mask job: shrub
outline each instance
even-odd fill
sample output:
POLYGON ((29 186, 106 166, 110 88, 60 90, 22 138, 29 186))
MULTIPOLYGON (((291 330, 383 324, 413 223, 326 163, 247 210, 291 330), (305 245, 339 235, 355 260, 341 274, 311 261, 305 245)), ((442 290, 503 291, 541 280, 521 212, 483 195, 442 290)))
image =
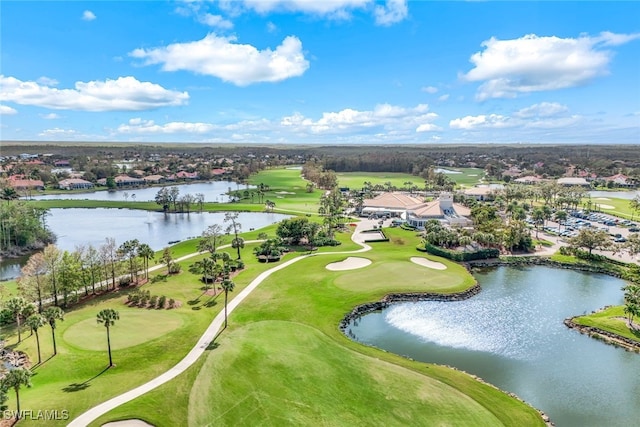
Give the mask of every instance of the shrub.
POLYGON ((175 308, 175 304, 176 304, 175 300, 172 298, 170 299, 169 300, 169 308, 175 308))
POLYGON ((166 303, 166 296, 163 295, 158 298, 157 307, 161 309, 165 307, 166 303))
POLYGON ((181 267, 180 264, 176 263, 172 263, 169 267, 169 274, 177 274, 181 271, 181 267))
POLYGON ((151 308, 155 308, 157 304, 158 298, 158 296, 154 295, 150 297, 149 303, 149 307, 151 308))
POLYGON ((123 276, 125 277, 120 277, 118 281, 119 287, 126 287, 130 285, 131 283, 131 278, 128 276, 123 276))
POLYGON ((476 251, 468 252, 451 250, 436 246, 429 243, 425 243, 424 250, 429 253, 434 255, 443 257, 454 261, 461 262, 481 259, 496 258, 499 256, 499 250, 494 248, 483 249, 476 251))

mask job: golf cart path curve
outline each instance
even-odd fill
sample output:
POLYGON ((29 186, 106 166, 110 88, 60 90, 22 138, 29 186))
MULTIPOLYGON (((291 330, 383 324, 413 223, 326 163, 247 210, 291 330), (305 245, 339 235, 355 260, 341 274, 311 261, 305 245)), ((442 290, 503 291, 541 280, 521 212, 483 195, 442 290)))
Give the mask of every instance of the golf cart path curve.
MULTIPOLYGON (((144 394, 171 380, 183 372, 197 361, 214 340, 224 323, 224 311, 221 311, 213 320, 195 345, 183 359, 167 371, 143 384, 131 390, 114 397, 98 405, 91 408, 77 417, 68 424, 69 427, 84 427, 111 410, 144 394)), ((334 252, 299 256, 276 266, 260 274, 228 303, 227 310, 229 314, 261 283, 272 274, 308 257, 327 254, 350 254, 368 251, 372 248, 363 242, 364 238, 360 237, 360 231, 371 227, 372 223, 366 220, 358 223, 351 237, 354 242, 362 246, 362 248, 354 251, 334 252)), ((177 262, 201 254, 195 253, 179 258, 177 262)), ((155 270, 164 267, 160 265, 151 269, 155 270)), ((221 249, 231 245, 220 246, 221 249)))

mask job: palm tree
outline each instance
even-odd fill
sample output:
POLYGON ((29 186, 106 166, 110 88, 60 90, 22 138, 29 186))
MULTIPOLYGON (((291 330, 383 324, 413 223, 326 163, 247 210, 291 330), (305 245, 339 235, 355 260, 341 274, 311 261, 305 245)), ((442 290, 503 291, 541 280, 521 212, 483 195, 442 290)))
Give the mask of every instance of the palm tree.
POLYGON ((143 259, 145 268, 145 279, 149 280, 148 279, 149 267, 149 261, 154 259, 155 252, 153 250, 148 244, 143 243, 138 246, 137 255, 143 259))
POLYGON ((558 222, 560 226, 564 225, 566 221, 568 216, 567 212, 563 210, 560 210, 556 212, 554 216, 556 221, 558 222))
POLYGON ((18 343, 22 342, 21 341, 21 319, 26 308, 29 303, 22 297, 16 296, 11 298, 7 301, 5 306, 12 314, 16 320, 17 325, 18 337, 18 343))
POLYGON ((239 260, 241 259, 240 250, 240 249, 244 248, 244 239, 241 237, 237 237, 232 240, 232 248, 236 249, 237 251, 237 259, 239 260))
POLYGON ((2 380, 1 385, 3 389, 13 388, 16 394, 17 410, 17 414, 16 416, 19 420, 21 416, 20 405, 19 391, 22 386, 31 387, 31 383, 30 379, 33 373, 29 370, 24 368, 15 368, 8 371, 8 372, 2 380))
POLYGON ((55 336, 56 322, 57 320, 64 321, 64 312, 61 308, 54 306, 50 306, 45 309, 42 314, 51 327, 53 344, 54 356, 57 354, 57 350, 55 336))
POLYGON ((116 320, 119 320, 119 314, 116 310, 112 309, 102 309, 97 315, 97 323, 102 324, 106 327, 107 335, 108 348, 109 360, 109 367, 113 366, 110 342, 110 327, 114 325, 116 320))
POLYGON ((46 324, 46 320, 43 315, 39 314, 34 314, 27 318, 26 323, 31 329, 35 334, 36 338, 37 348, 38 360, 38 364, 42 363, 41 362, 41 354, 39 336, 38 329, 46 324))
POLYGON ((225 300, 224 304, 225 310, 225 329, 227 326, 227 311, 228 293, 233 291, 235 287, 235 283, 229 279, 227 278, 222 281, 221 286, 225 293, 225 300))
POLYGON ((189 272, 202 275, 202 279, 208 289, 209 281, 213 282, 215 281, 215 268, 217 264, 215 260, 210 257, 206 257, 201 260, 196 262, 189 267, 189 272))
POLYGON ((632 215, 631 220, 633 221, 635 213, 640 211, 640 194, 633 199, 629 201, 629 207, 632 211, 632 215))

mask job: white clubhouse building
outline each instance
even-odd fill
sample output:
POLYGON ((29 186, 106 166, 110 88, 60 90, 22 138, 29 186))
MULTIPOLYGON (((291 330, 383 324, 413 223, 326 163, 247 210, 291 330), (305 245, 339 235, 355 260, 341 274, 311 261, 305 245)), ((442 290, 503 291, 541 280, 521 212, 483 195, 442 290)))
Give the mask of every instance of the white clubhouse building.
POLYGON ((364 199, 363 204, 362 215, 392 216, 406 219, 407 223, 419 229, 423 229, 426 222, 434 219, 438 220, 446 225, 462 227, 470 225, 471 221, 468 217, 471 211, 466 207, 458 203, 454 203, 452 194, 448 193, 441 193, 438 199, 429 202, 425 202, 415 197, 400 193, 384 193, 372 199, 364 199))

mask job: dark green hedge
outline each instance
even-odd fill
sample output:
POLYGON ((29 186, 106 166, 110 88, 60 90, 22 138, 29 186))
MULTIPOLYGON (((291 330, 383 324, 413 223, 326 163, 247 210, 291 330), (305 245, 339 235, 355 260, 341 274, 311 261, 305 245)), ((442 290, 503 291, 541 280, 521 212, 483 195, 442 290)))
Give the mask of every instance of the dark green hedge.
POLYGON ((429 243, 426 243, 423 250, 418 247, 418 250, 425 251, 433 255, 440 256, 454 261, 461 262, 483 259, 496 258, 499 256, 499 250, 494 248, 489 248, 471 252, 467 252, 455 251, 436 246, 429 243))

